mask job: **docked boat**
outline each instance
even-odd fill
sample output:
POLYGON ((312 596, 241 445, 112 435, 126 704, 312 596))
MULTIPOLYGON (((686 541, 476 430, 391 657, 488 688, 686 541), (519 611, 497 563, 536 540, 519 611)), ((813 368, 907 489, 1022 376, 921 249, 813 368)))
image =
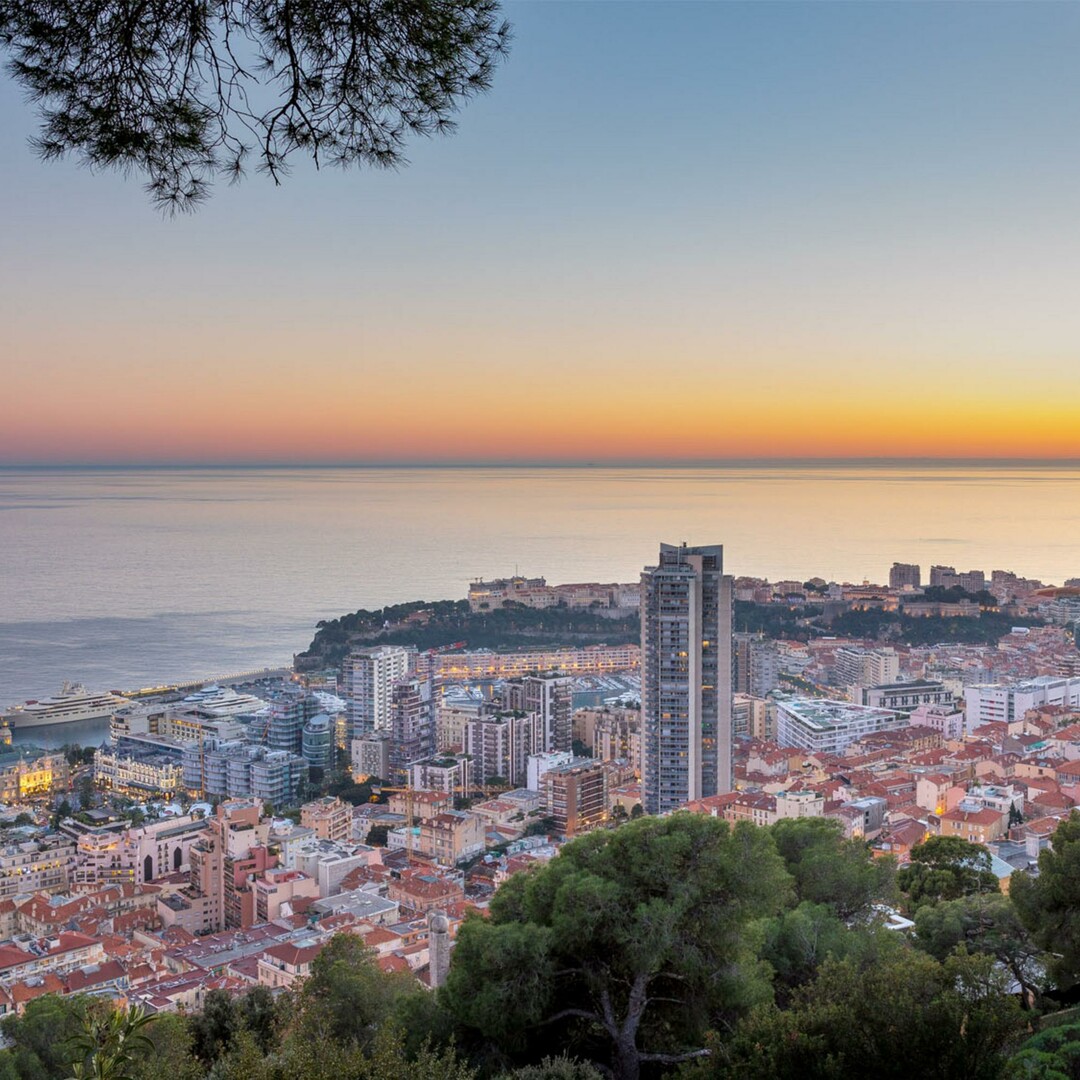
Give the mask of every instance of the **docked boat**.
POLYGON ((16 730, 28 728, 95 720, 107 719, 119 708, 129 703, 126 698, 107 692, 90 692, 81 684, 65 683, 61 692, 54 697, 29 701, 12 707, 3 715, 2 720, 16 730))

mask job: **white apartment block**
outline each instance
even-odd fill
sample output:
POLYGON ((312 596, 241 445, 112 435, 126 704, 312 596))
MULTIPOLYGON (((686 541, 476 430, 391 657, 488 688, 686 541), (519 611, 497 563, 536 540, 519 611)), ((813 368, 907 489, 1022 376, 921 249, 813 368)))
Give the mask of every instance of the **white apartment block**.
POLYGON ((1013 683, 972 685, 964 687, 965 713, 965 730, 969 734, 984 724, 995 722, 1010 723, 1021 720, 1027 711, 1047 705, 1059 705, 1073 709, 1080 708, 1080 677, 1070 678, 1047 676, 1039 676, 1031 679, 1013 683))
POLYGON ((799 748, 811 753, 841 754, 848 745, 872 733, 897 730, 908 726, 908 718, 894 711, 863 706, 841 701, 811 698, 782 698, 777 700, 777 740, 781 746, 799 748))
POLYGON ((391 718, 391 700, 394 683, 409 674, 411 650, 396 646, 385 646, 366 650, 352 654, 345 663, 345 693, 350 735, 355 738, 389 729, 391 718))

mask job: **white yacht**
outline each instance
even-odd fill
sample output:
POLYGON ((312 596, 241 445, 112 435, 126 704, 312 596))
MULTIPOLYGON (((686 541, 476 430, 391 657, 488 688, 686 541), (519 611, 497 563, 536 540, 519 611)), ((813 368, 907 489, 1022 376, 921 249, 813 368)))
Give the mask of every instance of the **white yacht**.
POLYGON ((109 718, 117 709, 127 704, 127 699, 109 692, 90 692, 82 684, 65 683, 59 695, 38 701, 32 700, 12 707, 1 718, 14 729, 20 729, 109 718))
POLYGON ((256 714, 267 708, 267 702, 252 695, 239 693, 230 687, 223 687, 211 684, 187 696, 179 703, 178 708, 194 710, 217 717, 226 717, 252 714, 256 714))

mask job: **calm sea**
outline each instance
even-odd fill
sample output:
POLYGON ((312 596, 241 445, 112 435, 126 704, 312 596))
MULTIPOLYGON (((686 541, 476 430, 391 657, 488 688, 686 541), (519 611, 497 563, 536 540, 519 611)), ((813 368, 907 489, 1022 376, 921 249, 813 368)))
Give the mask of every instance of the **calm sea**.
POLYGON ((316 621, 352 610, 414 599, 464 597, 470 578, 544 574, 550 582, 634 580, 662 541, 723 542, 729 572, 783 578, 882 581, 894 560, 984 569, 1005 568, 1056 583, 1080 575, 1080 469, 1073 467, 901 467, 291 469, 121 470, 0 470, 0 705, 53 693, 69 678, 96 688, 124 688, 283 664, 308 644, 316 621))

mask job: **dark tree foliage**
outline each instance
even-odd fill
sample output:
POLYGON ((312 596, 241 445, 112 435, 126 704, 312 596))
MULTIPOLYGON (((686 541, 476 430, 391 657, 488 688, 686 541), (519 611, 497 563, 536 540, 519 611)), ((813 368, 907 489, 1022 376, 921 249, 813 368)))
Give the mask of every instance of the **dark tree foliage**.
POLYGON ((917 944, 939 960, 944 960, 959 947, 992 957, 1008 971, 1022 991, 1022 1005, 1038 1000, 1045 967, 1045 958, 1021 923, 1015 907, 1009 897, 997 892, 973 895, 920 907, 915 915, 917 944))
POLYGON ((467 601, 432 601, 416 601, 375 610, 364 609, 317 624, 315 637, 307 650, 296 658, 303 667, 339 665, 351 649, 379 644, 414 645, 422 651, 466 640, 468 647, 497 649, 600 643, 616 645, 640 640, 640 619, 636 613, 609 618, 592 610, 561 607, 538 609, 516 606, 491 611, 471 612, 467 601))
POLYGON ((869 964, 850 959, 826 961, 814 982, 798 991, 791 1008, 783 1011, 768 1007, 758 1010, 742 1025, 731 1045, 718 1047, 718 1052, 701 1069, 687 1073, 688 1080, 852 1080, 868 1076, 881 1080, 954 1080, 996 1080, 1002 1073, 1003 1053, 1012 1049, 1026 1026, 1018 1005, 1004 992, 1007 979, 988 957, 957 954, 943 964, 898 942, 895 948, 875 955, 869 964))
POLYGON ((154 202, 169 209, 189 208, 206 196, 214 177, 240 178, 251 163, 278 182, 297 152, 320 164, 398 166, 408 137, 450 131, 460 104, 490 87, 495 63, 508 46, 509 27, 501 18, 497 0, 229 0, 145 0, 139 3, 108 3, 101 0, 0 0, 0 44, 8 49, 12 74, 41 109, 42 127, 35 146, 46 160, 74 152, 89 166, 112 166, 144 173, 154 202))
POLYGON ((1072 1023, 1052 1027, 1035 1035, 1023 1044, 1017 1054, 1009 1060, 1006 1075, 1010 1080, 1072 1080, 1080 1075, 1080 1024, 1072 1023))
POLYGON ((931 836, 911 850, 910 863, 897 873, 897 885, 907 897, 910 908, 914 910, 924 904, 956 899, 974 894, 998 892, 998 880, 991 870, 991 855, 985 847, 956 836, 931 836))
POLYGON ((778 912, 790 895, 790 881, 767 833, 744 822, 734 827, 703 815, 677 814, 667 818, 648 818, 573 840, 546 868, 512 877, 494 896, 490 918, 468 918, 460 930, 443 1000, 467 1031, 513 1058, 534 1059, 556 1047, 603 1065, 616 1080, 638 1080, 644 1066, 671 1065, 702 1055, 705 1030, 734 1022, 739 1013, 768 996, 767 972, 754 956, 747 927, 754 918, 778 912))
POLYGON ((840 823, 831 818, 781 819, 771 828, 777 849, 794 879, 799 900, 810 904, 827 905, 839 918, 846 919, 867 913, 872 904, 891 898, 895 868, 894 860, 886 858, 870 859, 865 844, 844 838, 840 823))
POLYGON ((1038 878, 1017 871, 1011 878, 1010 895, 1020 919, 1038 945, 1051 953, 1050 974, 1060 991, 1080 984, 1080 813, 1074 811, 1058 827, 1052 839, 1052 847, 1040 852, 1038 878))

